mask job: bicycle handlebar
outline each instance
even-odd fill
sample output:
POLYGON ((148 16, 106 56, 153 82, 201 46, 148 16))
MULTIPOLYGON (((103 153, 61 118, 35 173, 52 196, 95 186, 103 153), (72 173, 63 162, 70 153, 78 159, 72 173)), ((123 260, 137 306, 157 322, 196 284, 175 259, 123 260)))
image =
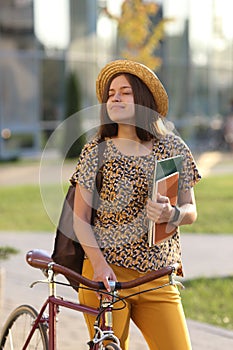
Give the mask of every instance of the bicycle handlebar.
MULTIPOLYGON (((103 282, 99 282, 93 281, 75 272, 70 269, 63 266, 55 263, 46 251, 40 250, 30 250, 26 255, 26 260, 29 265, 36 268, 43 269, 47 269, 52 268, 54 273, 61 274, 70 279, 77 281, 77 284, 80 283, 90 288, 97 290, 104 290, 105 288, 103 282)), ((122 282, 115 282, 114 290, 116 290, 132 288, 162 277, 166 275, 170 275, 175 272, 178 266, 174 264, 149 273, 143 276, 130 281, 122 282)))

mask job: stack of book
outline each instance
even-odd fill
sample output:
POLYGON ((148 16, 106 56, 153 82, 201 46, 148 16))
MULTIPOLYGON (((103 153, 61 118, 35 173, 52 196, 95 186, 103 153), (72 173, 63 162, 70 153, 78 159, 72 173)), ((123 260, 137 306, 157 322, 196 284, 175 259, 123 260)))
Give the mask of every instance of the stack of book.
MULTIPOLYGON (((155 161, 155 166, 152 193, 152 200, 155 201, 157 200, 157 194, 168 197, 172 206, 177 205, 180 173, 182 166, 182 156, 178 155, 178 156, 173 157, 157 161, 155 161)), ((161 223, 159 224, 155 223, 151 220, 149 220, 148 239, 149 246, 152 246, 162 242, 172 235, 176 231, 176 227, 172 227, 169 223, 161 223)))

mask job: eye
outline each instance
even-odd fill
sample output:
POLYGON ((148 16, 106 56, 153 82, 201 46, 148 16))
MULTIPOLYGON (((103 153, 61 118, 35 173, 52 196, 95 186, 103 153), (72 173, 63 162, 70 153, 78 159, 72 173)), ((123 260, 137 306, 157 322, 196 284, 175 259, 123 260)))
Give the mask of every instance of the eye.
POLYGON ((125 95, 131 95, 132 94, 132 90, 130 89, 125 89, 125 91, 124 89, 122 93, 125 95))
POLYGON ((108 94, 108 98, 109 98, 113 96, 114 96, 114 92, 112 91, 111 90, 108 94))

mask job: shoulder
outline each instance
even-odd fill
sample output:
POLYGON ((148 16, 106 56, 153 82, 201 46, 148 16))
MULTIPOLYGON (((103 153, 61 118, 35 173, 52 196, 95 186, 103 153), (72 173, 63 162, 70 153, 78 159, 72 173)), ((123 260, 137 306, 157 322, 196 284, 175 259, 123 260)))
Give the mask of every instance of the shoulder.
POLYGON ((167 154, 167 156, 171 156, 180 154, 184 154, 183 155, 190 151, 189 147, 187 145, 181 137, 175 134, 170 133, 159 139, 160 140, 155 141, 155 145, 156 145, 159 152, 167 154))
POLYGON ((187 146, 184 141, 181 137, 175 134, 170 133, 166 135, 165 135, 160 141, 168 145, 175 145, 181 147, 187 147, 187 146))
POLYGON ((78 160, 75 171, 70 180, 72 184, 76 184, 78 182, 79 184, 92 191, 94 187, 95 174, 96 174, 98 162, 98 142, 99 144, 98 138, 94 138, 85 144, 79 157, 78 160))
POLYGON ((96 153, 97 154, 98 149, 98 145, 100 141, 98 137, 96 137, 86 143, 83 148, 81 153, 80 158, 83 158, 87 156, 87 155, 90 156, 90 153, 93 157, 96 153))

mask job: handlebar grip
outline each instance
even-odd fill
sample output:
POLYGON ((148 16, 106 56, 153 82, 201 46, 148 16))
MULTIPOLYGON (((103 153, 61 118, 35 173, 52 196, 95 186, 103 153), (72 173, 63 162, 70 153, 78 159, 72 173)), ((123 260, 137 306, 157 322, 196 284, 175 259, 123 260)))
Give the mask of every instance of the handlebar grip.
POLYGON ((122 289, 122 285, 121 282, 116 282, 115 287, 116 290, 121 290, 122 289))
MULTIPOLYGON (((122 286, 121 282, 108 281, 110 282, 110 287, 112 284, 113 290, 120 290, 122 286)), ((106 290, 105 286, 103 282, 98 282, 98 287, 99 285, 98 289, 102 290, 106 290)))
POLYGON ((106 289, 103 282, 98 282, 98 289, 103 290, 105 290, 106 289))

